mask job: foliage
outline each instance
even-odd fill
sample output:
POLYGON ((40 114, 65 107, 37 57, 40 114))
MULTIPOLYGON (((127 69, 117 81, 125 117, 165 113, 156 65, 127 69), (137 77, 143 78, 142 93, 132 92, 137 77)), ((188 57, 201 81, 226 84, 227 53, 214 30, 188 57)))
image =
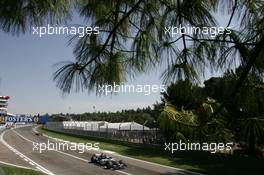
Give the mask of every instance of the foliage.
POLYGON ((3 171, 4 175, 19 175, 17 174, 22 175, 45 175, 45 174, 39 171, 37 171, 29 169, 19 168, 11 166, 3 165, 0 166, 0 170, 1 174, 3 171))
POLYGON ((202 101, 205 100, 204 97, 202 90, 203 89, 197 86, 194 86, 191 82, 187 80, 183 81, 184 80, 180 80, 176 82, 178 83, 171 84, 167 89, 166 92, 162 93, 163 99, 164 101, 168 101, 178 109, 182 109, 183 108, 187 110, 188 108, 188 110, 197 108, 202 101))
MULTIPOLYGON (((264 85, 262 77, 259 76, 251 72, 245 81, 245 84, 238 90, 237 94, 230 99, 226 105, 229 115, 228 122, 228 126, 235 134, 237 142, 238 141, 246 142, 249 148, 249 151, 253 154, 256 150, 256 144, 263 144, 264 142, 263 138, 264 130, 263 116, 264 112, 264 90, 263 85, 264 85)), ((228 94, 228 90, 233 88, 234 83, 241 73, 241 68, 239 68, 235 71, 230 71, 226 72, 223 77, 219 78, 212 78, 205 82, 205 89, 211 97, 215 98, 222 103, 228 94)))
POLYGON ((163 134, 167 140, 183 140, 187 141, 188 138, 194 134, 196 129, 198 126, 197 122, 197 118, 192 112, 184 111, 177 111, 172 105, 169 105, 165 106, 164 110, 161 114, 158 119, 159 126, 160 128, 163 132, 163 134))
MULTIPOLYGON (((75 84, 76 90, 97 90, 100 85, 126 82, 128 77, 132 77, 163 65, 168 65, 161 76, 165 82, 174 82, 182 79, 194 82, 198 82, 208 67, 213 71, 218 69, 225 71, 234 67, 238 64, 241 70, 235 79, 231 88, 217 95, 221 104, 218 109, 213 111, 213 119, 224 108, 232 108, 229 102, 238 97, 237 102, 244 101, 236 110, 242 108, 244 116, 261 114, 263 110, 262 105, 263 101, 259 100, 258 104, 252 102, 253 98, 247 98, 255 95, 249 90, 246 99, 241 95, 236 96, 238 92, 244 93, 241 88, 247 83, 248 76, 253 73, 259 76, 263 75, 264 67, 264 51, 263 47, 264 43, 264 1, 236 0, 232 1, 212 0, 191 0, 187 1, 177 0, 159 0, 155 1, 147 0, 111 0, 107 1, 83 0, 76 0, 71 2, 67 0, 37 1, 10 0, 1 0, 0 5, 0 27, 4 32, 23 33, 32 25, 40 25, 49 22, 58 23, 68 19, 73 9, 86 20, 87 24, 100 27, 100 35, 87 35, 83 37, 74 36, 69 42, 75 45, 74 50, 75 60, 71 62, 64 62, 60 68, 53 74, 58 87, 64 92, 70 93, 75 84), (214 13, 220 12, 230 17, 223 33, 217 33, 215 38, 207 34, 183 33, 173 36, 163 30, 167 27, 214 27, 218 26, 214 13), (227 30, 234 23, 238 28, 232 28, 231 34, 227 30)), ((185 105, 186 109, 190 109, 202 102, 196 100, 196 90, 190 89, 186 94, 191 104, 186 104, 185 100, 175 106, 185 105)), ((181 94, 177 94, 182 100, 181 94)), ((231 103, 236 107, 238 107, 235 103, 231 103)), ((191 87, 186 84, 187 89, 191 87)), ((234 111, 234 115, 239 114, 234 111)))
POLYGON ((40 26, 47 23, 56 24, 65 21, 69 16, 70 6, 70 2, 67 0, 53 0, 49 1, 45 0, 41 1, 37 0, 32 0, 28 1, 24 0, 0 0, 0 28, 5 32, 10 32, 13 34, 25 33, 31 27, 35 25, 40 26))
POLYGON ((249 150, 251 154, 256 154, 256 144, 264 144, 264 119, 254 118, 250 118, 243 120, 241 123, 241 138, 242 140, 249 144, 249 150))
MULTIPOLYGON (((75 36, 69 42, 75 45, 74 52, 75 60, 71 62, 64 62, 60 68, 53 74, 58 87, 64 92, 69 93, 74 87, 78 90, 98 90, 99 86, 106 84, 120 83, 124 82, 129 78, 156 68, 160 68, 160 65, 167 65, 161 76, 165 82, 169 83, 178 80, 186 80, 194 82, 199 82, 206 69, 226 71, 238 65, 241 69, 239 73, 234 76, 227 76, 226 80, 216 79, 212 80, 211 84, 219 84, 208 96, 213 96, 221 104, 214 111, 209 118, 196 120, 207 124, 199 130, 208 132, 207 125, 214 123, 217 127, 225 125, 221 117, 226 108, 232 121, 226 126, 234 129, 238 118, 247 123, 248 128, 256 128, 249 130, 252 134, 263 130, 256 124, 263 112, 263 83, 255 84, 256 80, 251 78, 251 74, 258 78, 264 74, 264 21, 264 1, 252 0, 253 1, 243 0, 226 1, 220 0, 172 0, 113 0, 103 1, 89 0, 76 0, 71 2, 67 0, 40 1, 34 0, 29 1, 21 0, 1 0, 0 5, 0 27, 4 32, 23 33, 32 25, 39 25, 49 22, 58 23, 67 19, 72 9, 76 10, 86 20, 87 25, 100 26, 100 35, 87 35, 82 38, 75 36), (167 27, 188 27, 217 27, 217 22, 213 14, 219 12, 219 8, 223 14, 230 17, 225 27, 229 28, 233 22, 237 27, 232 29, 231 33, 227 33, 227 29, 213 37, 206 34, 179 34, 174 37, 163 31, 167 27)), ((175 102, 176 110, 182 112, 181 107, 191 110, 205 99, 196 98, 196 91, 187 84, 186 98, 179 94, 175 96, 187 101, 175 102)), ((173 117, 187 114, 176 115, 174 110, 173 117)), ((249 139, 252 143, 258 140, 249 139)), ((171 92, 167 92, 170 97, 171 92)), ((209 107, 203 106, 202 109, 209 107)))
POLYGON ((226 99, 238 78, 241 73, 241 68, 239 68, 234 71, 228 71, 221 77, 213 77, 204 82, 204 87, 200 87, 187 81, 179 81, 175 84, 172 84, 162 96, 167 104, 160 116, 159 120, 161 129, 168 135, 168 139, 172 139, 171 135, 181 133, 181 137, 187 139, 196 140, 198 137, 198 140, 212 141, 211 137, 217 141, 224 141, 246 142, 251 154, 255 152, 258 144, 263 144, 264 126, 263 118, 264 110, 264 96, 263 79, 258 75, 251 72, 245 81, 245 83, 239 90, 228 102, 223 110, 215 116, 213 114, 226 99), (192 89, 199 89, 199 95, 194 96, 192 89), (194 114, 197 127, 195 126, 189 127, 195 123, 191 119, 194 114), (179 122, 181 118, 185 118, 185 123, 179 122), (189 103, 200 102, 190 107, 189 103), (196 137, 191 133, 199 134, 196 137), (188 111, 183 111, 188 107, 188 111), (169 105, 170 103, 177 106, 169 105), (234 138, 230 136, 234 134, 234 138), (216 101, 211 99, 210 98, 216 99, 216 101))
POLYGON ((181 151, 177 152, 175 156, 171 156, 171 154, 165 151, 160 147, 148 146, 144 146, 136 144, 123 143, 119 141, 115 141, 101 138, 89 137, 83 137, 75 135, 60 133, 44 129, 40 127, 38 131, 52 137, 78 143, 91 143, 100 142, 100 148, 107 150, 116 152, 123 155, 135 158, 168 166, 185 169, 192 171, 204 173, 208 174, 221 175, 223 174, 228 175, 238 174, 242 175, 255 174, 261 174, 263 171, 263 167, 264 159, 257 157, 240 157, 228 155, 212 154, 207 152, 203 152, 181 151))
MULTIPOLYGON (((157 103, 153 105, 153 109, 149 106, 141 109, 139 108, 135 110, 134 109, 118 111, 116 112, 98 112, 78 114, 66 114, 66 116, 70 116, 73 120, 78 121, 98 121, 119 122, 136 122, 140 124, 144 124, 149 127, 153 128, 157 127, 157 119, 164 105, 161 103, 157 103)), ((53 117, 59 116, 64 114, 54 114, 53 117)))
POLYGON ((122 0, 99 3, 93 0, 86 1, 80 0, 75 3, 75 9, 92 25, 100 27, 100 35, 88 35, 82 38, 76 37, 72 38, 70 42, 75 44, 74 52, 75 56, 75 61, 66 63, 59 68, 54 74, 54 79, 57 83, 57 86, 64 92, 69 93, 75 86, 76 90, 87 90, 97 89, 100 85, 104 84, 123 83, 128 78, 158 67, 162 64, 167 66, 162 75, 161 75, 165 82, 174 82, 178 79, 186 79, 194 81, 199 81, 205 70, 210 67, 211 70, 220 69, 224 71, 238 63, 243 69, 243 73, 237 81, 236 86, 230 96, 233 95, 244 81, 250 70, 260 74, 263 73, 263 45, 264 41, 263 34, 263 17, 264 1, 253 1, 237 0, 230 2, 215 0, 211 1, 205 0, 192 0, 186 1, 178 0, 174 1, 166 0, 151 1, 147 0, 132 0, 126 1, 122 0), (218 13, 221 8, 222 14, 230 16, 228 23, 225 27, 230 27, 231 23, 237 24, 238 28, 233 28, 230 34, 226 30, 222 33, 212 37, 206 34, 178 34, 173 37, 163 30, 167 27, 201 27, 205 26, 209 27, 213 27, 217 26, 217 22, 213 13, 218 13))
POLYGON ((211 142, 220 142, 218 141, 226 142, 230 139, 232 135, 230 131, 225 126, 226 122, 224 117, 219 115, 215 118, 211 118, 211 115, 218 104, 212 99, 207 99, 207 101, 203 102, 197 110, 189 111, 181 110, 177 111, 175 106, 168 104, 165 107, 158 120, 160 128, 163 132, 166 139, 170 141, 179 140, 189 141, 189 140, 193 141, 204 142, 204 141, 211 142))

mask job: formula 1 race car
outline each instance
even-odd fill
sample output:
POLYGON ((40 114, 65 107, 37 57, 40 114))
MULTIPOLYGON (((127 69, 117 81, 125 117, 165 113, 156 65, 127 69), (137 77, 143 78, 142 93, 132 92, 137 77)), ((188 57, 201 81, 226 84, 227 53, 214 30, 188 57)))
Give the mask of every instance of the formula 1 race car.
POLYGON ((106 156, 107 155, 103 153, 101 154, 93 154, 91 158, 91 163, 92 163, 102 166, 106 169, 110 169, 115 170, 124 169, 127 165, 121 160, 115 160, 114 158, 106 156))

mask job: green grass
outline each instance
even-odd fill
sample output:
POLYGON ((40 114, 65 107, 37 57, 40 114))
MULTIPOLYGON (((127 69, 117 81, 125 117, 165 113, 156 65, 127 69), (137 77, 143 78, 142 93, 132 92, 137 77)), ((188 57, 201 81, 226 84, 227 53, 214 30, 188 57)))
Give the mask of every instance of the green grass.
POLYGON ((160 164, 193 171, 198 172, 215 175, 237 175, 253 175, 264 174, 264 158, 235 156, 219 154, 213 154, 205 152, 191 151, 180 151, 173 154, 163 151, 164 148, 160 147, 148 146, 143 146, 143 145, 111 140, 107 139, 84 136, 78 136, 70 134, 65 134, 52 131, 39 127, 38 131, 52 137, 79 143, 84 143, 88 142, 91 143, 100 142, 100 149, 102 149, 116 152, 123 155, 143 160, 160 164))
POLYGON ((19 168, 5 165, 0 165, 0 174, 3 175, 1 174, 6 175, 46 175, 40 172, 28 169, 19 168))

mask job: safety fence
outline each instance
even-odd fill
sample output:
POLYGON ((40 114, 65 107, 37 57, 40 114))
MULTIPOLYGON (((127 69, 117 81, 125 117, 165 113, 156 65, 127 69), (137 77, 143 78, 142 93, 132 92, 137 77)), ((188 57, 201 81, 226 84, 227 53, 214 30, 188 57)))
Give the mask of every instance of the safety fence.
POLYGON ((162 143, 162 136, 160 132, 157 128, 151 129, 149 128, 134 122, 115 123, 101 122, 47 122, 44 126, 46 129, 59 132, 83 136, 97 137, 115 140, 125 141, 129 142, 147 144, 158 144, 162 143))

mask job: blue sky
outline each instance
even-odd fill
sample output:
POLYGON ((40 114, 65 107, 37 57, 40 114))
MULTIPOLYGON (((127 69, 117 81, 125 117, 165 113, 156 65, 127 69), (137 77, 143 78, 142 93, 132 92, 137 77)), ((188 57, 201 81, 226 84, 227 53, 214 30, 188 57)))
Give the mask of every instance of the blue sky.
MULTIPOLYGON (((67 45, 68 38, 62 35, 46 35, 41 38, 28 32, 24 35, 14 36, 4 33, 0 31, 0 40, 1 44, 0 51, 0 77, 1 81, 0 86, 0 95, 8 95, 11 97, 8 110, 11 113, 17 114, 58 113, 62 112, 74 113, 93 112, 95 107, 97 111, 114 111, 123 109, 127 109, 150 106, 157 101, 160 101, 160 94, 156 93, 146 96, 140 93, 124 93, 112 96, 104 96, 102 97, 96 96, 94 92, 88 94, 87 92, 79 93, 74 92, 69 95, 63 96, 60 90, 56 86, 55 82, 52 79, 52 74, 56 69, 55 64, 61 61, 73 60, 72 47, 67 45)), ((137 77, 133 80, 128 81, 127 84, 143 84, 155 84, 159 85, 163 82, 158 78, 162 72, 154 71, 147 74, 137 77)), ((72 24, 82 23, 80 19, 75 17, 73 20, 72 24)), ((225 24, 225 20, 221 18, 222 23, 225 24)), ((208 72, 207 77, 211 76, 208 72)))
MULTIPOLYGON (((0 53, 0 58, 1 62, 0 67, 0 78, 1 76, 0 91, 0 95, 8 95, 11 97, 8 110, 12 113, 34 114, 39 113, 53 113, 66 112, 75 113, 90 112, 94 111, 93 106, 95 106, 97 111, 113 111, 125 109, 141 107, 151 105, 160 99, 159 93, 154 93, 148 96, 135 93, 124 93, 112 96, 98 97, 93 92, 89 94, 87 92, 79 93, 73 93, 69 95, 62 95, 61 91, 57 88, 55 83, 52 79, 52 74, 56 69, 55 64, 61 61, 73 60, 72 47, 67 45, 67 37, 60 35, 45 36, 41 38, 28 32, 26 35, 14 36, 3 33, 0 33, 1 42, 0 53)), ((127 84, 161 84, 159 77, 157 72, 152 72, 147 75, 138 76, 135 80, 130 80, 127 84)))

